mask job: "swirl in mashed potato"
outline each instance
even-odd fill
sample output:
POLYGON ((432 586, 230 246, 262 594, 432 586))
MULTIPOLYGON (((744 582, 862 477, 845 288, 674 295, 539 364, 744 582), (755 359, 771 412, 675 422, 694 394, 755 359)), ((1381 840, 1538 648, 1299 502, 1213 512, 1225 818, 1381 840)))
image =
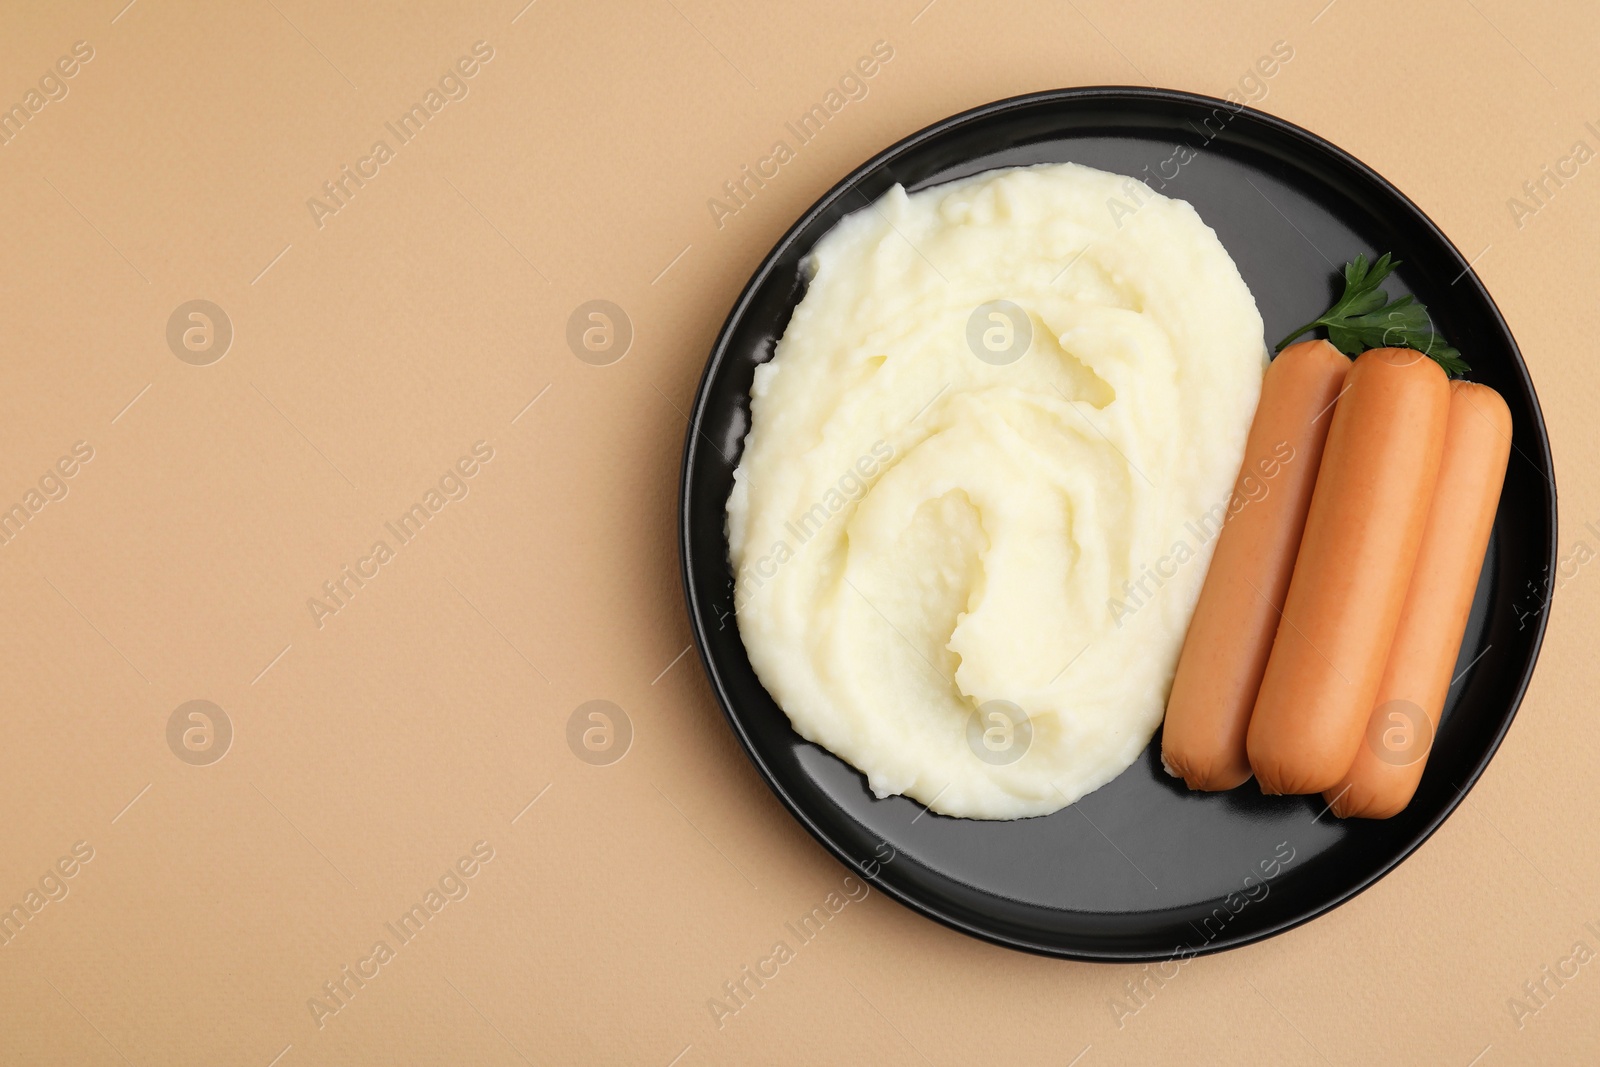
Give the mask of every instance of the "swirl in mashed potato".
POLYGON ((1127 177, 1063 163, 993 171, 909 195, 899 186, 827 233, 809 259, 810 284, 771 360, 755 370, 750 430, 726 513, 739 631, 757 674, 800 734, 858 767, 876 795, 904 794, 945 815, 997 820, 1049 814, 1113 779, 1137 758, 1159 725, 1182 643, 1214 546, 1216 504, 1229 498, 1265 370, 1262 318, 1230 255, 1189 204, 1141 190, 1137 211, 1125 211, 1127 177), (984 758, 995 723, 1006 745, 1026 741, 1017 758, 984 758))

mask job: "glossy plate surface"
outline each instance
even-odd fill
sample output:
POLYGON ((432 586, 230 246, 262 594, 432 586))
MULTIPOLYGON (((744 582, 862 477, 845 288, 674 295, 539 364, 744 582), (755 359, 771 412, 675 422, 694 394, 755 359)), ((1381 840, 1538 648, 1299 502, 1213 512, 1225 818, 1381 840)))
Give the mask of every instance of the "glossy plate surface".
POLYGON ((1546 581, 1556 561, 1556 499, 1548 441, 1537 399, 1513 337, 1467 261, 1416 206, 1368 167, 1316 136, 1281 120, 1204 97, 1162 90, 1112 87, 1053 91, 994 103, 937 123, 879 154, 820 199, 773 248, 736 303, 709 359, 692 414, 682 474, 680 528, 683 575, 696 643, 721 706, 757 769, 798 820, 842 861, 915 910, 967 933, 1010 947, 1070 958, 1128 961, 1226 949, 1276 934, 1339 905, 1394 868, 1448 816, 1485 767, 1510 725, 1533 669, 1545 627, 1546 581), (753 367, 770 358, 804 289, 800 261, 835 222, 901 182, 910 192, 996 167, 1064 161, 1146 178, 1160 193, 1188 200, 1222 239, 1256 298, 1271 342, 1321 311, 1337 293, 1335 270, 1358 252, 1393 251, 1404 264, 1386 288, 1416 294, 1483 381, 1504 395, 1514 419, 1514 450, 1487 558, 1446 711, 1420 790, 1406 812, 1386 822, 1336 821, 1317 797, 1263 797, 1252 783, 1227 794, 1192 793, 1160 769, 1160 732, 1138 761, 1111 783, 1052 816, 1006 823, 942 818, 903 796, 876 800, 854 768, 798 736, 754 674, 735 626, 723 513, 748 423, 753 367))

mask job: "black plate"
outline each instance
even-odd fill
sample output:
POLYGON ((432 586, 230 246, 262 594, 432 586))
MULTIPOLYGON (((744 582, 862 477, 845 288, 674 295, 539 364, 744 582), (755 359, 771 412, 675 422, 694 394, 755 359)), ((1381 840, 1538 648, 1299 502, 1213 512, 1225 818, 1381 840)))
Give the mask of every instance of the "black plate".
POLYGON ((1371 169, 1325 140, 1277 118, 1210 98, 1171 91, 1108 86, 1047 92, 994 103, 936 123, 875 157, 824 195, 773 248, 740 295, 711 353, 693 410, 682 472, 680 529, 683 575, 695 639, 718 699, 755 766, 797 819, 840 859, 908 906, 951 927, 1005 946, 1076 959, 1130 961, 1222 950, 1279 933, 1343 903, 1395 867, 1436 829, 1480 775, 1511 724, 1534 667, 1546 622, 1547 581, 1556 560, 1556 499, 1547 434, 1532 384, 1509 329, 1466 260, 1420 209, 1371 169), (837 221, 901 182, 910 192, 996 167, 1065 161, 1149 178, 1156 190, 1189 201, 1217 232, 1256 297, 1272 342, 1331 303, 1335 267, 1360 252, 1392 251, 1405 262, 1389 292, 1413 291, 1473 367, 1471 377, 1500 391, 1515 422, 1513 455, 1450 699, 1419 792, 1403 814, 1384 822, 1336 820, 1317 797, 1263 797, 1252 783, 1226 794, 1191 793, 1159 768, 1160 735, 1118 779, 1052 816, 1011 822, 970 821, 933 815, 905 796, 875 800, 858 771, 797 735, 753 672, 735 626, 723 512, 750 419, 749 394, 754 367, 769 358, 805 288, 799 262, 837 221), (1199 150, 1181 169, 1168 162, 1179 144, 1199 150))

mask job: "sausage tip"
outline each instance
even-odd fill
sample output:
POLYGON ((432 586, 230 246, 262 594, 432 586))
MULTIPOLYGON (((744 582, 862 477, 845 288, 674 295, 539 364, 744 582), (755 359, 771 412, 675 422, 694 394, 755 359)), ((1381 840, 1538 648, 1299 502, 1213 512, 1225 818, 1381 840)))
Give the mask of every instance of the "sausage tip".
MULTIPOLYGON (((1391 818, 1405 808, 1406 802, 1396 803, 1376 795, 1358 795, 1354 788, 1347 788, 1331 800, 1329 808, 1336 817, 1341 819, 1360 818, 1380 820, 1391 818)), ((1409 792, 1404 799, 1409 802, 1409 792)))
POLYGON ((1196 761, 1192 759, 1174 758, 1164 749, 1161 755, 1161 764, 1165 772, 1172 777, 1182 779, 1190 790, 1213 792, 1227 791, 1238 787, 1250 779, 1251 773, 1248 765, 1241 767, 1231 766, 1228 761, 1217 759, 1196 761))

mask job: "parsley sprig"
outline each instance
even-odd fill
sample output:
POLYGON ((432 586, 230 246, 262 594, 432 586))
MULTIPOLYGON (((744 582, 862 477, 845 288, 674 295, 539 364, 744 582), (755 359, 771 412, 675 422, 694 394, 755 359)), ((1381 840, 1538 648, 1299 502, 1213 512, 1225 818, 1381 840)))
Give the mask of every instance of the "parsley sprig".
POLYGON ((1433 327, 1425 307, 1408 294, 1390 302, 1387 293, 1378 286, 1399 264, 1387 252, 1370 265, 1363 253, 1344 267, 1345 289, 1339 300, 1318 318, 1294 331, 1275 347, 1279 352, 1300 336, 1319 327, 1327 328, 1329 341, 1344 354, 1354 357, 1369 348, 1402 347, 1415 349, 1434 359, 1450 375, 1464 374, 1470 370, 1457 349, 1449 345, 1433 327))

